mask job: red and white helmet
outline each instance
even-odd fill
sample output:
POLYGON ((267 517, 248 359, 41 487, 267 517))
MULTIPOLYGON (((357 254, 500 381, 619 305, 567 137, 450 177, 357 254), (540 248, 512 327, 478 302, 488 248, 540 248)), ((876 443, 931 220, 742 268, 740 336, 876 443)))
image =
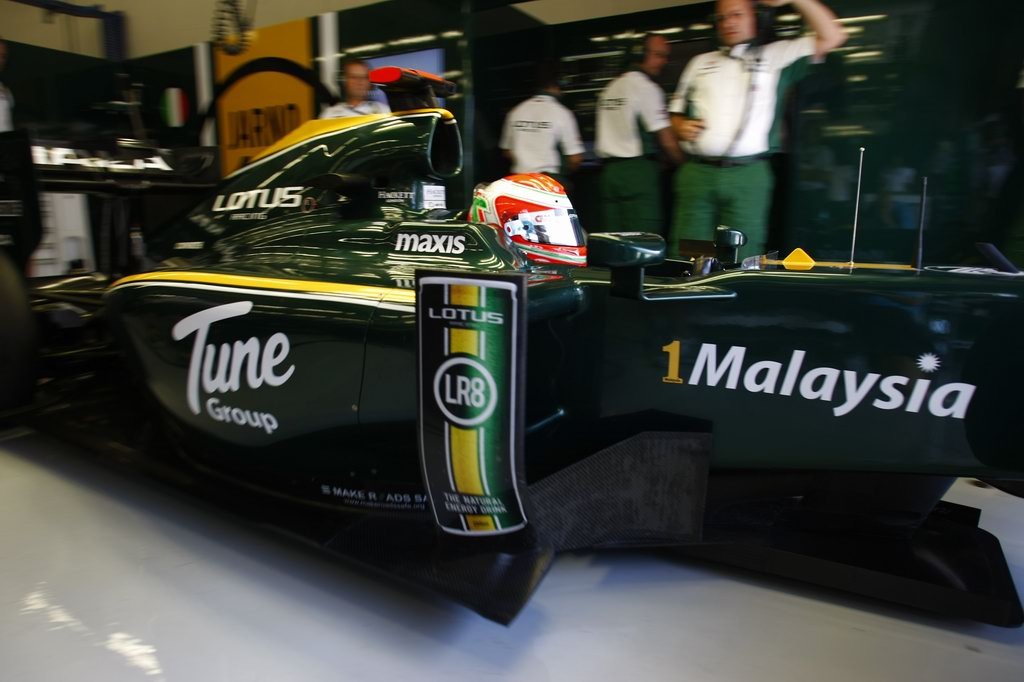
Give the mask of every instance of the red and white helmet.
POLYGON ((586 262, 585 234, 562 185, 548 176, 540 173, 511 175, 475 189, 469 220, 487 224, 506 233, 530 260, 541 263, 585 266, 586 262))

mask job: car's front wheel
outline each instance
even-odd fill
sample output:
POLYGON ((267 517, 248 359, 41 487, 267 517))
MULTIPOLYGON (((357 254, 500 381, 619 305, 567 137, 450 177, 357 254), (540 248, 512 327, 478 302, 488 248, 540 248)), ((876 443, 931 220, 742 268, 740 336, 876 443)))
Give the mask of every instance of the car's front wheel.
POLYGON ((6 253, 0 251, 0 413, 28 405, 32 402, 35 382, 36 352, 36 328, 25 282, 21 274, 6 253))

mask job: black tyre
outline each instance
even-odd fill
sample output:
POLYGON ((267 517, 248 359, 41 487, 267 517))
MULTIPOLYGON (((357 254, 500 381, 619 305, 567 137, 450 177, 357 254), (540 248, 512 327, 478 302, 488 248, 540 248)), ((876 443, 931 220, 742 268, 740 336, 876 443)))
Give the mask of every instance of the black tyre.
POLYGON ((36 376, 36 327, 24 279, 7 254, 0 250, 0 413, 28 405, 32 402, 36 376))
POLYGON ((996 480, 985 478, 983 482, 1002 491, 1020 498, 1024 498, 1024 480, 996 480))

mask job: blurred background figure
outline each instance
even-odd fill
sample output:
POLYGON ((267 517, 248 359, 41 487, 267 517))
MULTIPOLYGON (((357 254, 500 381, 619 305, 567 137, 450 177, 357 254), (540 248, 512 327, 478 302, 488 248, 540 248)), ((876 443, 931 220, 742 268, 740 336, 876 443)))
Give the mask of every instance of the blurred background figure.
POLYGON ((1007 180, 1007 192, 1010 204, 1006 212, 1008 216, 1006 234, 1002 241, 1008 256, 1018 265, 1024 264, 1024 150, 1024 100, 1024 65, 1022 65, 1016 89, 1016 96, 1012 99, 1016 114, 1011 121, 1016 124, 1017 142, 1014 146, 1017 150, 1016 163, 1007 180))
POLYGON ((828 229, 831 217, 828 208, 833 179, 837 167, 834 152, 823 140, 818 126, 808 126, 806 133, 806 140, 802 147, 798 160, 798 178, 797 187, 801 194, 800 211, 800 227, 806 229, 828 229))
POLYGON ((538 80, 538 93, 513 108, 505 118, 499 146, 510 163, 512 173, 544 173, 550 175, 567 187, 567 176, 577 169, 582 159, 584 148, 574 114, 560 102, 561 88, 556 68, 550 64, 541 68, 538 80))
MULTIPOLYGON (((4 132, 13 130, 13 122, 12 111, 14 103, 13 95, 7 87, 0 80, 0 132, 4 132)), ((6 63, 7 47, 6 43, 0 37, 0 72, 2 72, 6 63)))
POLYGON ((999 198, 1015 164, 1016 158, 1008 128, 998 113, 987 116, 978 125, 978 147, 973 177, 974 193, 977 203, 975 212, 979 219, 987 219, 992 206, 999 198))
POLYGON ((370 98, 371 88, 369 77, 369 66, 366 61, 358 58, 345 59, 341 66, 339 82, 339 89, 341 96, 341 101, 323 110, 320 119, 326 119, 373 114, 391 113, 387 104, 370 98))
POLYGON ((882 180, 880 202, 880 215, 882 224, 887 227, 902 229, 916 229, 921 195, 917 186, 917 170, 907 163, 903 154, 898 154, 894 157, 893 164, 882 173, 882 180))
POLYGON ((664 230, 661 205, 658 152, 662 152, 674 166, 682 159, 666 110, 664 93, 654 79, 661 73, 670 55, 669 44, 661 35, 647 35, 638 46, 640 51, 632 68, 611 82, 599 95, 596 120, 596 149, 604 164, 599 184, 603 211, 603 230, 635 230, 661 234, 664 230))
POLYGON ((691 242, 711 240, 719 223, 739 229, 747 233, 746 255, 764 253, 767 239, 767 221, 774 181, 768 158, 770 151, 769 135, 775 119, 780 73, 802 58, 813 57, 820 60, 827 52, 843 44, 847 37, 830 9, 817 0, 764 0, 760 4, 770 8, 791 4, 815 35, 761 44, 757 8, 752 0, 717 0, 715 20, 721 49, 697 56, 688 63, 681 76, 670 106, 673 127, 688 158, 676 176, 676 206, 669 243, 669 253, 703 251, 703 246, 691 242))

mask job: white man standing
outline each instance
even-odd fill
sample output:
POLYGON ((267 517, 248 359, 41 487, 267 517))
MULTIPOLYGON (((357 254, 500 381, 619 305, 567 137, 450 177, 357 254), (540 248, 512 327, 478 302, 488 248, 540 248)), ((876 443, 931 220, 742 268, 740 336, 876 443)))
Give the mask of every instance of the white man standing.
POLYGON ((688 158, 675 175, 675 213, 668 246, 671 254, 702 250, 690 240, 711 240, 719 223, 744 231, 748 238, 746 254, 763 254, 767 238, 767 220, 774 181, 769 162, 769 134, 774 122, 781 71, 801 58, 813 57, 817 60, 846 41, 846 35, 832 11, 817 0, 761 0, 762 5, 774 7, 790 4, 801 14, 815 35, 758 45, 756 9, 753 0, 718 0, 716 18, 720 49, 694 57, 685 67, 669 107, 674 129, 688 158))
POLYGON ((668 43, 662 35, 647 35, 643 40, 642 53, 636 66, 612 81, 598 97, 596 125, 596 150, 604 162, 600 183, 603 211, 603 230, 633 230, 662 233, 664 227, 662 218, 658 150, 674 164, 678 164, 682 156, 665 107, 665 94, 654 79, 661 73, 670 55, 668 43))
POLYGON ((357 58, 350 58, 343 62, 340 69, 339 88, 341 95, 340 102, 324 109, 320 115, 321 119, 341 118, 343 117, 390 113, 390 108, 384 103, 374 100, 369 97, 371 86, 369 75, 370 70, 367 61, 357 58))
POLYGON ((546 173, 566 186, 566 176, 578 169, 584 149, 575 117, 572 112, 560 102, 561 88, 556 70, 550 66, 545 66, 540 73, 538 93, 514 107, 505 118, 499 146, 511 163, 512 173, 546 173))

